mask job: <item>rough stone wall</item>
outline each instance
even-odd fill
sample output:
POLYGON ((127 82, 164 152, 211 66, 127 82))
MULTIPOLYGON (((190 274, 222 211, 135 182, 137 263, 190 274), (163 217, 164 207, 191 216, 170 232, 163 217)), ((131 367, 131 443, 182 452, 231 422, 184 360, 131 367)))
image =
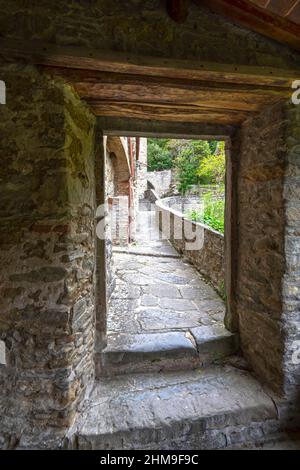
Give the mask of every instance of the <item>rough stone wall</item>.
POLYGON ((106 140, 106 167, 107 165, 106 174, 106 194, 118 196, 123 195, 128 196, 129 192, 129 184, 130 174, 127 147, 127 143, 122 137, 110 136, 106 140), (114 179, 113 184, 112 179, 114 179))
POLYGON ((163 199, 163 203, 167 205, 169 207, 178 211, 182 213, 188 213, 186 212, 192 209, 199 210, 203 207, 200 196, 190 195, 192 196, 185 196, 187 197, 179 196, 172 196, 164 198, 163 199))
MULTIPOLYGON (((130 187, 130 177, 128 155, 127 148, 128 144, 126 138, 114 136, 109 136, 106 141, 105 176, 105 196, 106 200, 109 204, 109 227, 107 231, 108 235, 107 240, 107 244, 120 245, 124 245, 128 244, 129 221, 129 216, 128 203, 130 187)), ((112 280, 112 262, 111 249, 108 253, 108 246, 107 249, 107 263, 108 269, 107 278, 112 280)))
MULTIPOLYGON (((115 271, 113 262, 112 249, 112 239, 111 235, 113 228, 114 219, 112 213, 113 198, 116 193, 117 189, 117 157, 114 153, 109 151, 105 145, 105 200, 108 204, 108 224, 106 228, 105 250, 106 264, 106 270, 107 302, 109 300, 114 288, 114 273, 115 271)), ((106 137, 105 140, 106 143, 106 137)))
POLYGON ((11 64, 1 67, 1 77, 7 83, 7 104, 0 107, 1 140, 0 233, 0 339, 5 342, 7 365, 0 368, 0 447, 56 447, 74 420, 78 406, 93 380, 94 372, 94 305, 93 280, 94 258, 94 117, 69 87, 42 74, 32 67, 11 64))
POLYGON ((154 189, 147 189, 145 193, 145 199, 150 202, 150 203, 155 204, 156 202, 159 198, 158 194, 156 193, 154 189))
POLYGON ((106 198, 112 197, 115 195, 117 183, 116 178, 116 164, 117 166, 116 157, 114 153, 112 153, 106 152, 105 172, 106 192, 106 198))
POLYGON ((147 172, 146 175, 147 180, 153 185, 156 192, 160 197, 169 192, 170 189, 174 179, 172 170, 161 170, 163 171, 159 171, 147 172))
POLYGON ((140 138, 139 149, 139 157, 137 162, 136 177, 136 193, 137 201, 143 198, 144 194, 147 189, 147 174, 148 176, 147 169, 147 138, 140 138))
MULTIPOLYGON (((111 240, 113 245, 124 246, 128 245, 129 227, 129 219, 128 200, 128 196, 119 196, 110 199, 110 212, 111 230, 110 234, 111 240)), ((111 266, 109 266, 109 267, 111 271, 111 266)), ((113 261, 113 259, 110 260, 113 261)))
POLYGON ((21 0, 0 0, 0 23, 1 37, 25 40, 38 40, 57 45, 87 48, 90 53, 103 50, 108 50, 166 58, 183 59, 234 64, 270 66, 285 68, 299 68, 299 55, 271 40, 264 38, 260 35, 241 28, 201 7, 197 6, 190 2, 188 16, 184 23, 177 24, 167 15, 165 3, 160 0, 109 0, 89 0, 88 3, 83 1, 53 0, 41 0, 37 2, 25 2, 21 0))
POLYGON ((283 307, 282 330, 285 343, 283 365, 285 377, 284 389, 288 402, 289 411, 285 417, 288 421, 292 418, 300 424, 300 106, 288 105, 285 110, 286 134, 286 146, 287 152, 284 185, 285 217, 285 255, 286 259, 285 270, 283 281, 283 307))
POLYGON ((257 374, 278 391, 282 391, 283 381, 282 363, 284 350, 281 319, 282 315, 282 280, 284 272, 284 215, 283 184, 285 160, 284 121, 283 106, 279 104, 268 108, 242 126, 240 137, 239 174, 237 199, 238 203, 238 232, 237 307, 242 350, 257 374))
POLYGON ((224 279, 225 275, 224 258, 224 235, 213 230, 202 224, 188 220, 179 212, 171 208, 164 204, 164 199, 156 201, 156 215, 160 229, 164 235, 172 244, 178 252, 183 254, 205 277, 222 296, 224 293, 224 279))

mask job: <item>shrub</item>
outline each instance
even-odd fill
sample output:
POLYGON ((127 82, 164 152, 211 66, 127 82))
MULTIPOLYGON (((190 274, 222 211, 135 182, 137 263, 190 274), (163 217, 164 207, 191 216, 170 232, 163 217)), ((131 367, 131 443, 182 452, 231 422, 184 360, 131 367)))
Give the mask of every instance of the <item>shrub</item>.
POLYGON ((189 141, 184 141, 185 145, 181 147, 180 151, 175 159, 175 164, 178 190, 184 194, 191 186, 196 185, 201 183, 201 180, 198 174, 198 170, 200 163, 205 157, 209 157, 210 153, 210 147, 208 141, 196 140, 189 141))
POLYGON ((184 193, 193 186, 201 184, 219 184, 224 183, 225 175, 225 146, 224 142, 209 141, 201 140, 167 139, 162 139, 148 138, 148 171, 156 171, 175 168, 176 172, 177 187, 180 192, 184 193))
POLYGON ((157 171, 169 169, 173 168, 173 159, 170 151, 168 148, 169 139, 159 139, 149 138, 147 142, 148 171, 157 171))
POLYGON ((210 192, 203 196, 203 210, 192 210, 188 211, 186 215, 190 220, 203 223, 216 230, 224 234, 224 199, 219 197, 215 198, 211 192, 210 192))
POLYGON ((225 142, 219 142, 215 153, 207 156, 203 158, 199 165, 198 169, 197 174, 203 184, 225 184, 225 142))

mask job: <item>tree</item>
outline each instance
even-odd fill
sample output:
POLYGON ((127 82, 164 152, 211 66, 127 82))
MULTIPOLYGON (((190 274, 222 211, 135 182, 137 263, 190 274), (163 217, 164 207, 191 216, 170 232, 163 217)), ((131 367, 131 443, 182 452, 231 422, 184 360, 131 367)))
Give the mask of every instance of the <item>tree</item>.
POLYGON ((149 138, 147 144, 148 142, 148 171, 158 171, 172 168, 173 164, 173 161, 171 153, 168 147, 169 139, 161 139, 149 138))
POLYGON ((193 185, 204 184, 220 184, 224 183, 225 173, 225 146, 224 142, 197 140, 171 139, 162 139, 148 138, 148 171, 158 171, 168 169, 175 168, 178 190, 184 193, 193 185))
POLYGON ((197 174, 202 184, 214 184, 221 185, 225 183, 225 142, 219 142, 216 149, 215 153, 207 156, 200 162, 197 174))
POLYGON ((175 161, 176 174, 179 192, 180 191, 184 193, 192 186, 201 183, 198 173, 199 165, 203 159, 212 155, 208 141, 200 140, 191 140, 189 141, 181 141, 180 144, 176 144, 177 140, 173 145, 178 152, 175 161))
POLYGON ((211 154, 215 154, 216 150, 217 150, 218 142, 219 141, 213 140, 211 141, 209 141, 210 151, 211 149, 211 154))

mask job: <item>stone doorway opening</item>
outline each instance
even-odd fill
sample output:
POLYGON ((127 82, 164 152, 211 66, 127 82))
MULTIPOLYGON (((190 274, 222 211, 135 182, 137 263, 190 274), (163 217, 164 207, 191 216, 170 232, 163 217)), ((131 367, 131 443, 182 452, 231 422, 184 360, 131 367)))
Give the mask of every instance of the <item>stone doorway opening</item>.
MULTIPOLYGON (((126 449, 151 448, 183 449, 231 447, 244 442, 261 442, 268 436, 278 433, 277 411, 272 397, 254 378, 238 355, 238 337, 235 329, 232 290, 235 264, 231 245, 235 235, 234 203, 235 181, 234 167, 230 153, 230 141, 226 140, 226 192, 224 257, 225 265, 226 303, 219 297, 215 290, 191 263, 183 257, 183 250, 174 245, 179 241, 175 236, 162 240, 160 232, 168 228, 165 214, 170 211, 169 224, 176 226, 175 219, 183 217, 163 203, 152 186, 140 192, 137 203, 136 220, 126 220, 137 228, 134 241, 128 236, 130 243, 111 246, 109 240, 105 240, 107 310, 106 315, 106 344, 98 356, 98 376, 91 394, 85 404, 76 435, 76 449, 119 448, 126 449), (152 227, 157 237, 148 237, 152 227)), ((116 181, 115 175, 108 176, 109 158, 104 146, 106 170, 105 182, 116 181)))
MULTIPOLYGON (((168 15, 163 2, 114 2, 96 1, 87 8, 81 2, 47 2, 26 8, 18 0, 5 9, 5 27, 1 36, 1 79, 7 86, 7 103, 1 106, 3 169, 1 173, 1 281, 0 362, 3 399, 0 446, 24 448, 34 447, 56 447, 68 435, 90 390, 94 387, 82 428, 75 442, 100 448, 183 448, 225 447, 257 436, 261 439, 286 423, 290 429, 299 421, 300 366, 299 362, 300 222, 299 218, 300 132, 300 107, 291 102, 294 81, 299 80, 300 63, 295 30, 281 18, 258 13, 244 22, 249 29, 241 28, 227 19, 191 2, 186 20, 177 24, 168 15), (230 157, 227 161, 226 256, 227 327, 232 332, 239 332, 242 353, 258 378, 287 399, 283 406, 272 393, 265 394, 250 373, 235 368, 229 371, 215 367, 161 378, 161 374, 148 374, 148 378, 122 375, 123 380, 94 381, 94 339, 97 330, 101 341, 100 356, 107 337, 106 301, 109 296, 109 261, 105 264, 108 242, 95 238, 95 211, 104 201, 104 136, 110 139, 112 159, 118 158, 113 137, 160 137, 229 139, 230 157), (273 39, 265 38, 254 31, 267 32, 273 39), (44 18, 50 18, 50 26, 44 29, 44 18), (96 264, 96 297, 93 285, 96 264), (17 18, 21 27, 12 28, 17 18)), ((116 184, 127 190, 126 180, 122 177, 116 184)))
MULTIPOLYGON (((184 193, 180 189, 180 182, 176 181, 175 172, 150 172, 151 167, 147 161, 147 149, 148 139, 144 137, 123 137, 114 135, 104 137, 105 172, 105 201, 108 213, 105 244, 106 278, 106 342, 96 359, 98 375, 116 375, 133 372, 150 372, 192 369, 213 363, 235 353, 238 348, 238 336, 223 325, 226 313, 225 261, 225 243, 222 227, 218 231, 206 224, 204 218, 206 200, 212 205, 225 200, 225 150, 224 155, 224 177, 219 185, 195 185, 184 193)), ((198 142, 198 146, 204 142, 209 149, 208 141, 181 139, 176 143, 183 148, 198 142)), ((211 158, 225 146, 223 141, 216 141, 211 158)))

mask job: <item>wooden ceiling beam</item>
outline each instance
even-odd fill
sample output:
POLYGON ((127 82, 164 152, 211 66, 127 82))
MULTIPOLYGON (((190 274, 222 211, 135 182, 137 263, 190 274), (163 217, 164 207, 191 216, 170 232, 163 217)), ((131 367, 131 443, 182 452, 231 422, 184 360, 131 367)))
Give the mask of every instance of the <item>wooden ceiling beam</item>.
POLYGON ((0 40, 0 54, 6 61, 21 60, 38 65, 45 65, 57 67, 138 75, 143 76, 164 77, 172 79, 202 80, 225 83, 280 87, 290 87, 293 81, 299 78, 300 68, 294 71, 269 67, 214 63, 195 61, 135 56, 129 54, 104 51, 93 53, 81 48, 68 46, 64 47, 51 44, 44 44, 32 41, 22 43, 12 40, 0 40))
POLYGON ((195 80, 144 75, 145 76, 122 73, 102 72, 89 70, 48 66, 40 66, 41 69, 52 75, 58 75, 64 78, 67 82, 76 84, 83 89, 86 88, 88 92, 91 88, 102 87, 107 85, 114 86, 132 86, 148 88, 155 90, 161 86, 164 90, 182 90, 198 92, 221 92, 233 94, 237 93, 251 95, 254 97, 258 95, 284 97, 289 97, 291 90, 290 84, 283 86, 273 86, 269 85, 229 83, 217 81, 195 80))
POLYGON ((229 111, 218 111, 203 107, 192 106, 162 105, 157 106, 146 103, 135 103, 99 101, 101 102, 90 102, 91 107, 95 115, 104 117, 109 116, 133 118, 140 119, 165 121, 202 122, 227 125, 238 125, 248 117, 250 113, 233 110, 229 111))
POLYGON ((237 127, 218 124, 209 124, 205 122, 201 123, 191 123, 187 126, 185 121, 163 121, 139 119, 124 117, 101 117, 97 116, 97 125, 102 129, 105 135, 130 136, 170 138, 179 138, 186 139, 190 138, 197 139, 201 138, 207 140, 215 139, 224 140, 235 133, 237 127))
POLYGON ((66 69, 47 67, 42 68, 50 74, 63 76, 66 81, 73 85, 80 96, 91 104, 98 101, 131 103, 138 103, 142 102, 149 105, 153 104, 157 106, 165 105, 178 106, 186 106, 191 105, 213 110, 254 112, 259 110, 265 105, 275 103, 282 99, 287 99, 290 95, 290 89, 275 87, 259 87, 252 86, 202 82, 186 80, 169 79, 157 77, 139 76, 101 72, 86 71, 74 69, 66 69))
POLYGON ((182 89, 166 89, 162 87, 143 87, 123 85, 116 86, 109 84, 92 87, 88 90, 79 84, 75 84, 75 88, 80 96, 89 102, 93 102, 93 100, 106 100, 114 102, 137 102, 142 101, 146 103, 163 104, 187 105, 204 106, 208 108, 223 109, 234 109, 240 111, 258 111, 262 106, 274 103, 282 98, 266 95, 259 95, 255 96, 244 93, 225 93, 222 91, 218 92, 198 91, 189 91, 182 89))

